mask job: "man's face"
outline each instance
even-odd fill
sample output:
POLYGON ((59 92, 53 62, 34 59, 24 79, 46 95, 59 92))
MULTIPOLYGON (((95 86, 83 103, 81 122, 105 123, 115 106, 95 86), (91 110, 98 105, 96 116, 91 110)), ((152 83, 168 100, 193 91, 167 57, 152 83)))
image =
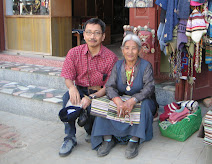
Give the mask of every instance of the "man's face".
POLYGON ((102 33, 102 30, 100 25, 98 24, 87 24, 85 30, 83 34, 85 40, 88 45, 88 47, 90 47, 94 48, 100 46, 101 42, 104 41, 105 37, 105 33, 102 33))

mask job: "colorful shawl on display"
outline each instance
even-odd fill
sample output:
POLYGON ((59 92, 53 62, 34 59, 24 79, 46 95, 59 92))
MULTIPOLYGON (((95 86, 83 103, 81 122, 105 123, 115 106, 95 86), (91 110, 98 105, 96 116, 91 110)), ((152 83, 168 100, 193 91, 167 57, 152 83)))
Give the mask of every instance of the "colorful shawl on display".
POLYGON ((205 63, 209 65, 208 66, 209 71, 212 71, 212 44, 208 45, 206 45, 205 58, 205 63))
POLYGON ((130 8, 141 7, 139 8, 149 7, 153 7, 153 0, 125 0, 125 7, 130 8))
MULTIPOLYGON (((129 117, 118 117, 117 114, 116 104, 111 100, 110 100, 105 96, 95 99, 92 100, 91 109, 91 113, 89 114, 96 116, 106 118, 112 120, 121 122, 126 123, 135 124, 139 124, 140 122, 140 111, 141 103, 137 103, 131 112, 129 117)), ((125 101, 131 98, 130 96, 124 95, 125 96, 121 96, 121 98, 124 102, 125 101)))
POLYGON ((208 111, 206 115, 205 116, 204 125, 205 135, 204 139, 204 143, 208 145, 212 145, 212 111, 208 111))

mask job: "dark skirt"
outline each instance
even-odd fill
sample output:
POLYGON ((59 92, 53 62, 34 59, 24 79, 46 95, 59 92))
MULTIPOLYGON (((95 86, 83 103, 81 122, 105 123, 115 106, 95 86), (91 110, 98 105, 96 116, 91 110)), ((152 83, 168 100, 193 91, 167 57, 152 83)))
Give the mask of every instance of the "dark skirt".
POLYGON ((156 110, 156 106, 153 100, 149 99, 146 99, 142 101, 141 108, 140 120, 140 124, 134 124, 132 127, 131 125, 127 123, 123 123, 99 117, 96 117, 93 127, 92 131, 91 140, 92 149, 94 149, 102 143, 104 134, 105 135, 111 135, 119 137, 131 136, 135 136, 139 138, 140 138, 140 143, 144 142, 145 141, 151 140, 153 136, 153 129, 152 125, 153 121, 153 114, 154 114, 156 110))

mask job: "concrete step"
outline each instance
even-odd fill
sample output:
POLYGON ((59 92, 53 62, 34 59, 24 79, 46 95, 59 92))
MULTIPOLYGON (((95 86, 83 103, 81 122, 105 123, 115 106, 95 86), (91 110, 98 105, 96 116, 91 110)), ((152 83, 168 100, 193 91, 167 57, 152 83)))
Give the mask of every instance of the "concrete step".
POLYGON ((66 89, 66 87, 64 84, 64 78, 60 77, 61 69, 63 68, 59 67, 54 67, 39 65, 27 64, 14 62, 4 61, 0 61, 0 79, 18 82, 19 83, 30 85, 32 84, 34 85, 52 88, 61 89, 66 89))
POLYGON ((58 117, 58 113, 62 106, 62 97, 66 90, 51 88, 49 87, 37 86, 33 84, 31 85, 26 84, 22 84, 18 82, 12 81, 8 81, 0 79, 0 98, 1 110, 5 110, 6 112, 10 112, 15 114, 28 116, 37 118, 42 120, 55 121, 59 121, 58 117))
MULTIPOLYGON (((61 71, 61 67, 56 67, 40 65, 28 64, 6 61, 0 61, 0 101, 3 108, 10 112, 18 114, 30 116, 45 120, 58 121, 58 112, 61 108, 62 98, 63 94, 67 91, 64 80, 60 75, 61 71)), ((159 111, 162 113, 165 105, 175 101, 174 97, 175 93, 175 86, 174 82, 166 82, 164 83, 156 84, 156 98, 160 108, 159 111)))

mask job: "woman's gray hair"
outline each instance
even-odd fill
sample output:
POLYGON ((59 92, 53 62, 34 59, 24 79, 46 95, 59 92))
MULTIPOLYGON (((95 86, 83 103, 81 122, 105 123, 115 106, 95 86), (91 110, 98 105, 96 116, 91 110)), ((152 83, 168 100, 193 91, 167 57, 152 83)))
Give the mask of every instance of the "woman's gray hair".
POLYGON ((137 35, 133 34, 127 34, 124 38, 122 42, 121 49, 123 49, 123 46, 124 48, 126 42, 131 40, 135 42, 136 42, 137 46, 138 44, 139 52, 141 48, 141 41, 139 37, 137 35))

